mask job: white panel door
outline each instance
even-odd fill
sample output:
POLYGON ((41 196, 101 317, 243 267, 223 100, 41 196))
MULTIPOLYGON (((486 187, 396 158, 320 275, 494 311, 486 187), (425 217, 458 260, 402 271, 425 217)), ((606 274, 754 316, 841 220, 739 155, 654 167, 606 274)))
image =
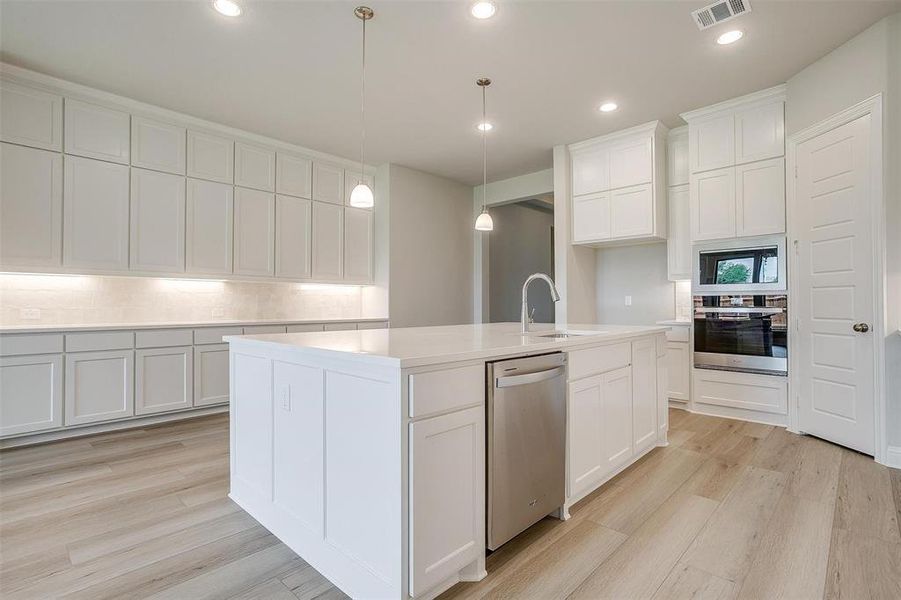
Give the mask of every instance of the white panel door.
POLYGON ((632 436, 633 452, 637 453, 655 445, 657 437, 657 405, 656 370, 657 366, 656 343, 655 338, 646 338, 632 343, 632 436))
POLYGON ((3 143, 0 147, 0 263, 11 265, 55 266, 60 264, 62 239, 62 220, 63 168, 61 154, 3 143))
POLYGON ((736 235, 735 194, 735 167, 722 169, 691 175, 690 195, 691 241, 731 238, 736 235))
POLYGON ((134 358, 134 350, 113 350, 115 351, 81 352, 67 354, 65 358, 65 424, 69 426, 128 417, 134 415, 134 378, 133 374, 134 358))
POLYGON ((684 280, 691 279, 691 243, 690 222, 689 185, 668 188, 668 236, 667 240, 668 270, 668 280, 684 280))
POLYGON ((633 451, 632 380, 631 367, 625 367, 602 375, 602 396, 603 402, 602 425, 603 452, 602 459, 605 465, 604 472, 610 472, 627 462, 632 455, 633 451))
POLYGON ((324 163, 314 162, 313 167, 313 200, 335 204, 344 204, 344 170, 339 167, 324 163))
POLYGON ((737 112, 735 116, 735 162, 739 164, 771 158, 784 156, 784 103, 781 101, 751 108, 737 112))
POLYGON ((186 128, 143 117, 134 116, 132 120, 131 147, 131 165, 180 175, 184 175, 186 170, 186 128))
POLYGON ((667 384, 666 396, 670 399, 685 402, 689 401, 690 379, 690 361, 691 353, 688 342, 667 342, 666 346, 667 384))
POLYGON ((133 168, 131 172, 131 193, 130 264, 132 269, 140 271, 183 272, 185 268, 185 177, 141 169, 133 168))
POLYGON ((654 208, 653 191, 650 183, 637 186, 614 190, 610 193, 611 217, 611 239, 622 238, 653 235, 654 231, 654 208))
MULTIPOLYGON (((360 181, 360 174, 359 170, 345 170, 344 197, 345 206, 350 206, 350 197, 354 188, 360 181)), ((366 174, 363 178, 363 180, 375 193, 374 184, 374 176, 366 174)), ((372 210, 370 207, 364 210, 372 210)))
POLYGON ((693 122, 689 124, 689 152, 691 171, 693 173, 735 165, 735 134, 734 117, 732 113, 693 122))
POLYGON ((276 162, 276 193, 309 199, 312 198, 312 161, 304 157, 278 152, 276 162))
POLYGON ((572 497, 589 488, 608 472, 606 462, 603 457, 604 450, 603 443, 603 376, 599 375, 569 383, 567 414, 568 424, 567 442, 568 448, 568 496, 572 497))
POLYGON ((62 354, 47 355, 0 357, 0 436, 26 433, 59 427, 63 426, 62 389, 62 354))
POLYGON ((193 348, 189 346, 168 348, 140 349, 135 351, 135 415, 142 415, 189 408, 192 406, 193 390, 193 348))
POLYGON ((610 203, 610 192, 603 192, 572 198, 572 229, 573 243, 589 242, 610 239, 612 233, 610 203))
POLYGON ((126 112, 67 98, 65 102, 65 153, 119 163, 128 164, 130 155, 130 115, 126 112))
POLYGON ((61 96, 6 81, 0 81, 0 140, 48 150, 60 151, 62 139, 62 112, 63 100, 61 96))
POLYGON ((682 134, 671 134, 667 141, 667 185, 671 186, 689 184, 689 148, 687 132, 682 134))
POLYGON ((188 178, 187 183, 186 222, 186 269, 187 273, 230 274, 233 269, 233 206, 234 188, 230 185, 193 179, 188 178))
POLYGON ((196 407, 229 402, 229 351, 227 343, 194 346, 194 388, 193 405, 196 407))
POLYGON ((572 153, 572 192, 574 196, 599 192, 610 189, 609 151, 607 145, 595 148, 576 151, 572 153))
POLYGON ((235 185, 266 191, 274 191, 276 175, 276 156, 274 151, 261 147, 240 142, 236 142, 235 147, 235 185))
POLYGON ((127 270, 129 258, 129 167, 122 165, 66 155, 64 163, 65 176, 64 191, 64 262, 65 266, 92 268, 108 270, 127 270))
POLYGON ((614 145, 610 150, 610 188, 628 187, 651 182, 653 173, 652 146, 652 137, 614 145))
POLYGON ((882 217, 875 210, 876 202, 870 184, 870 116, 866 115, 805 142, 797 147, 796 210, 793 217, 798 249, 794 288, 801 292, 793 297, 798 324, 797 363, 796 379, 799 383, 799 428, 803 431, 871 455, 875 452, 874 391, 874 345, 881 342, 882 334, 874 330, 875 306, 873 221, 882 217))
POLYGON ((230 184, 234 182, 234 142, 230 139, 215 135, 188 130, 187 135, 187 157, 186 161, 187 175, 191 177, 230 184))
POLYGON ((342 278, 343 270, 344 208, 314 201, 312 209, 312 274, 314 279, 321 280, 336 280, 342 278))
POLYGON ((344 244, 344 279, 348 281, 366 283, 370 282, 372 278, 372 210, 347 207, 345 211, 344 244))
POLYGON ((242 188, 235 188, 235 247, 234 270, 235 274, 270 276, 274 274, 275 222, 275 196, 270 193, 242 188))
POLYGON ((421 594, 448 578, 479 557, 485 545, 485 415, 483 407, 477 407, 411 423, 410 428, 410 521, 411 559, 410 586, 413 597, 421 594))
POLYGON ((276 197, 275 240, 275 276, 280 277, 302 279, 310 278, 311 274, 312 249, 311 245, 312 237, 312 200, 279 195, 276 197))
POLYGON ((784 158, 773 159, 737 166, 735 170, 736 186, 736 235, 741 236, 753 236, 785 232, 785 179, 784 158))

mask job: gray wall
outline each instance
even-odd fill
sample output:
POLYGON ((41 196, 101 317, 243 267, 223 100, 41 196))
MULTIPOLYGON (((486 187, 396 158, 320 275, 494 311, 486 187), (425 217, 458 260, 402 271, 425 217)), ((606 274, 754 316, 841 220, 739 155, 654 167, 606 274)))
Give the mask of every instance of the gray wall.
POLYGON ((667 280, 667 253, 665 243, 604 248, 596 251, 596 281, 597 323, 640 325, 654 324, 657 320, 672 319, 675 313, 675 297, 674 284, 667 280), (632 297, 632 306, 626 306, 624 302, 627 295, 632 297))
MULTIPOLYGON (((521 288, 524 281, 531 273, 542 272, 553 276, 552 245, 552 229, 554 217, 552 212, 539 210, 522 203, 515 203, 492 208, 495 229, 489 235, 489 322, 507 322, 520 320, 521 288)), ((535 322, 554 323, 554 305, 546 285, 542 282, 535 282, 530 289, 530 306, 535 309, 535 322)))

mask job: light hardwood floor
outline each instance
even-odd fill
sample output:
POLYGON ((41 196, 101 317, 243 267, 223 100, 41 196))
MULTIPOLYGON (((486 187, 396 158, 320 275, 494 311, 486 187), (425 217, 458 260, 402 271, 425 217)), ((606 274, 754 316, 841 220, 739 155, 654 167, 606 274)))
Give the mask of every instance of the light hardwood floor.
MULTIPOLYGON (((442 600, 480 598, 656 598, 901 598, 901 472, 880 467, 869 458, 813 438, 792 435, 778 428, 671 411, 670 447, 655 450, 574 508, 567 523, 547 518, 488 557, 489 576, 482 582, 459 584, 443 595, 442 600)), ((196 420, 0 452, 0 594, 4 598, 209 598, 338 599, 346 596, 228 500, 228 422, 223 415, 196 420)))

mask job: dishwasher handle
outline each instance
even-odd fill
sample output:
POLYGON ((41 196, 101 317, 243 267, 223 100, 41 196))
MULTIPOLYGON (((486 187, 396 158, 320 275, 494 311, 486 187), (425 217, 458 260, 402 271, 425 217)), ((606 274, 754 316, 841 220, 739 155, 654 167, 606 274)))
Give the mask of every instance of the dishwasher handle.
POLYGON ((565 366, 559 366, 552 369, 530 373, 519 375, 515 375, 496 378, 496 382, 495 387, 499 388, 503 388, 536 383, 554 378, 563 374, 565 371, 565 366))

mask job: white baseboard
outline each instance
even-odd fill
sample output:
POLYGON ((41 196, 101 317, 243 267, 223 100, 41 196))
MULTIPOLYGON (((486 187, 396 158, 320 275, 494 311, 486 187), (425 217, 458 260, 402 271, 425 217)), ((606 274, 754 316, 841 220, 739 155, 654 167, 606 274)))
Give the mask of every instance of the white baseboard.
POLYGON ((901 469, 901 446, 887 446, 884 465, 892 468, 901 469))

